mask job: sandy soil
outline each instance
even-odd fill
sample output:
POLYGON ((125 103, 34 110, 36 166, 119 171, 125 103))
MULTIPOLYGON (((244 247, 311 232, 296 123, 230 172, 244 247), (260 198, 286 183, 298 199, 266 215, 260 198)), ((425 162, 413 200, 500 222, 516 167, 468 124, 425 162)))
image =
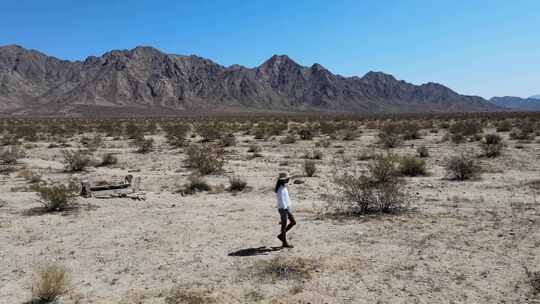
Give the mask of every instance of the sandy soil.
POLYGON ((399 215, 369 216, 347 219, 320 218, 316 211, 325 205, 324 196, 331 188, 331 171, 336 160, 362 165, 368 162, 356 160, 356 155, 368 148, 378 152, 374 130, 365 130, 357 141, 333 141, 330 148, 317 148, 324 152, 324 159, 318 162, 319 171, 315 177, 297 177, 305 184, 291 184, 289 189, 298 223, 289 236, 296 248, 270 251, 248 256, 229 256, 243 249, 278 246, 279 219, 272 189, 277 174, 282 171, 301 176, 302 155, 313 148, 315 141, 302 141, 288 145, 280 145, 278 139, 258 142, 249 136, 239 136, 238 146, 229 148, 225 173, 207 177, 211 185, 227 184, 229 175, 240 175, 247 180, 251 189, 235 194, 224 191, 183 196, 174 192, 185 182, 190 172, 184 165, 182 150, 169 148, 163 137, 156 135, 157 150, 145 155, 134 153, 127 141, 107 139, 96 155, 106 152, 118 152, 119 164, 111 168, 91 168, 85 173, 70 174, 63 172, 63 160, 60 148, 47 148, 48 143, 39 142, 20 163, 43 175, 44 180, 62 182, 74 177, 93 181, 122 179, 129 172, 141 176, 147 200, 79 198, 79 210, 60 214, 28 215, 28 210, 39 205, 33 192, 26 190, 28 182, 15 173, 0 177, 0 199, 6 203, 0 208, 0 303, 22 303, 29 300, 33 269, 49 260, 65 265, 70 271, 72 281, 71 292, 61 298, 61 303, 164 303, 168 292, 173 286, 196 283, 211 288, 219 303, 532 303, 540 301, 532 292, 524 266, 533 271, 540 271, 540 217, 539 192, 529 186, 529 182, 540 179, 540 142, 525 143, 517 150, 515 141, 506 140, 508 146, 501 158, 480 160, 485 171, 479 180, 460 182, 446 180, 443 165, 446 158, 462 151, 480 151, 476 142, 456 146, 450 143, 439 143, 443 133, 425 135, 423 139, 410 141, 393 151, 399 154, 415 154, 410 144, 428 146, 431 155, 428 161, 429 176, 406 179, 408 188, 415 198, 408 213, 399 215), (311 278, 299 280, 272 280, 258 274, 257 267, 262 260, 269 260, 277 256, 298 257, 316 261, 316 270, 311 278), (253 141, 263 146, 262 158, 249 159, 248 147, 253 141))

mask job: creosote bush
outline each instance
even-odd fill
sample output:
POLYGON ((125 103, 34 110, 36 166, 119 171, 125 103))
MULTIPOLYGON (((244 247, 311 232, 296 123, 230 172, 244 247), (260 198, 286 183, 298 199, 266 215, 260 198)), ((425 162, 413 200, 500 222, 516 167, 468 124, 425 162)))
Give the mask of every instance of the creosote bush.
POLYGON ((190 125, 186 124, 169 124, 162 127, 166 133, 166 137, 169 144, 174 147, 183 147, 187 145, 188 141, 187 136, 191 129, 190 125))
POLYGON ((311 177, 314 176, 317 171, 317 167, 315 162, 311 160, 305 160, 303 166, 304 172, 307 177, 311 177))
POLYGON ((29 303, 53 303, 61 296, 68 292, 70 285, 70 277, 65 267, 57 264, 46 264, 36 268, 31 289, 33 300, 29 303))
POLYGON ((448 177, 451 178, 462 181, 470 179, 475 177, 479 175, 481 168, 478 163, 477 159, 470 155, 462 154, 458 156, 453 156, 447 160, 445 167, 446 171, 448 177))
POLYGON ((500 136, 496 134, 486 134, 481 144, 482 148, 486 157, 496 157, 500 155, 503 148, 504 148, 504 144, 501 136, 500 136))
POLYGON ((388 213, 404 209, 408 202, 409 198, 404 189, 405 181, 398 176, 398 172, 396 166, 396 157, 392 155, 385 156, 377 156, 368 167, 368 174, 358 173, 360 171, 348 168, 341 174, 336 174, 334 181, 337 187, 337 192, 335 197, 329 199, 327 208, 332 213, 358 215, 377 212, 388 213))
POLYGON ((424 160, 416 157, 414 156, 405 156, 400 159, 399 164, 399 169, 400 173, 406 176, 417 176, 426 175, 426 164, 424 160))
POLYGON ((232 176, 230 177, 229 178, 229 186, 228 190, 232 192, 239 192, 244 190, 247 186, 247 181, 241 177, 239 176, 232 176))
POLYGON ((223 151, 219 148, 212 145, 207 144, 203 145, 197 144, 192 144, 188 146, 185 152, 187 156, 187 162, 190 167, 196 169, 199 173, 204 175, 218 172, 222 170, 225 163, 225 159, 223 157, 223 151))
POLYGON ((83 171, 86 167, 90 165, 91 161, 91 156, 87 150, 72 150, 74 151, 66 150, 62 151, 64 157, 65 163, 65 170, 68 172, 74 172, 83 171))
POLYGON ((62 184, 56 185, 44 185, 36 184, 31 187, 38 194, 39 200, 37 200, 41 203, 47 212, 56 212, 63 211, 67 209, 75 202, 76 196, 75 190, 71 187, 66 186, 62 184))
POLYGON ((105 153, 102 157, 101 166, 109 166, 114 165, 118 163, 118 160, 116 156, 112 153, 105 153))
POLYGON ((198 174, 193 174, 188 177, 188 182, 184 186, 183 192, 186 194, 193 194, 199 192, 211 191, 211 186, 209 185, 204 177, 198 174))
POLYGON ((418 157, 425 158, 429 157, 429 151, 427 147, 425 146, 421 146, 417 148, 417 153, 418 157))
POLYGON ((383 125, 379 131, 378 136, 379 138, 379 142, 386 148, 394 148, 398 146, 401 142, 400 132, 400 128, 399 124, 391 122, 388 122, 383 125))
POLYGON ((133 138, 132 145, 136 148, 136 152, 139 153, 145 154, 150 152, 153 151, 154 147, 154 142, 153 138, 150 138, 138 137, 134 139, 133 138))

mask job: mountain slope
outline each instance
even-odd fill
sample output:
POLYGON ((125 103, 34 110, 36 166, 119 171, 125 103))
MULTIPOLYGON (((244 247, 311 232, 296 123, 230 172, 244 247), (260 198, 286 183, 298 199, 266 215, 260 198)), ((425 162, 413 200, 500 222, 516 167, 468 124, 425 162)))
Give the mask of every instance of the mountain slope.
POLYGON ((540 99, 540 94, 538 94, 536 95, 530 96, 529 99, 540 99))
POLYGON ((494 97, 489 100, 496 105, 501 107, 519 110, 526 111, 540 111, 540 100, 533 97, 527 98, 514 97, 510 96, 503 97, 494 97))
POLYGON ((237 65, 225 67, 201 57, 166 54, 152 47, 138 47, 132 50, 112 51, 98 57, 89 57, 83 61, 65 61, 17 46, 0 47, 0 112, 22 114, 50 114, 83 112, 90 108, 154 110, 203 111, 251 110, 294 111, 370 112, 423 112, 484 111, 497 110, 496 106, 479 97, 460 95, 442 85, 431 83, 418 86, 397 80, 393 76, 378 72, 370 72, 362 77, 345 77, 334 74, 318 64, 307 67, 301 66, 285 55, 275 55, 256 68, 248 68, 237 65))

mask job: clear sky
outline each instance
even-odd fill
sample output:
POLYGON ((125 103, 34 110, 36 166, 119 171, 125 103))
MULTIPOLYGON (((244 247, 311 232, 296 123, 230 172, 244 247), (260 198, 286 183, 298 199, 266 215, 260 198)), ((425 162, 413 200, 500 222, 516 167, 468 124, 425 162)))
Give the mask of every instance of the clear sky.
POLYGON ((540 93, 540 0, 534 0, 364 0, 307 0, 303 1, 285 0, 220 0, 176 1, 154 0, 87 0, 2 0, 0 6, 0 45, 17 44, 64 59, 83 59, 90 55, 99 55, 112 49, 129 49, 139 45, 150 45, 169 53, 200 55, 226 66, 237 63, 249 67, 257 66, 274 54, 286 54, 303 66, 319 63, 335 73, 347 76, 362 75, 371 70, 393 74, 398 78, 417 84, 430 81, 442 83, 461 93, 486 97, 506 95, 527 96, 540 93))

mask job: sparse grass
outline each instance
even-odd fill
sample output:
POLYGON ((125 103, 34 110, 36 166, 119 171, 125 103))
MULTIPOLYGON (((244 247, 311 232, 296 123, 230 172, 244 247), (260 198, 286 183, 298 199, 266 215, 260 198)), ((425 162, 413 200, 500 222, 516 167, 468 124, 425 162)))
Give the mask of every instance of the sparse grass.
POLYGON ((307 177, 311 177, 314 176, 317 171, 317 167, 316 162, 315 162, 311 160, 305 160, 303 164, 303 166, 304 172, 307 177))
POLYGON ((165 304, 203 304, 218 303, 218 301, 213 295, 213 289, 201 285, 195 284, 190 284, 186 285, 178 285, 174 287, 170 290, 165 298, 165 304))
POLYGON ((33 300, 31 303, 38 303, 42 304, 55 302, 59 297, 67 293, 70 287, 70 277, 65 267, 57 264, 46 264, 36 268, 31 289, 33 300))
POLYGON ((458 156, 453 156, 448 159, 445 166, 446 172, 447 177, 458 180, 462 181, 471 179, 476 177, 480 174, 481 168, 478 163, 477 159, 470 155, 462 154, 458 156))
POLYGON ((312 278, 314 273, 318 268, 317 264, 314 260, 300 257, 278 256, 268 260, 260 260, 255 265, 256 270, 260 276, 274 280, 307 280, 312 278))

